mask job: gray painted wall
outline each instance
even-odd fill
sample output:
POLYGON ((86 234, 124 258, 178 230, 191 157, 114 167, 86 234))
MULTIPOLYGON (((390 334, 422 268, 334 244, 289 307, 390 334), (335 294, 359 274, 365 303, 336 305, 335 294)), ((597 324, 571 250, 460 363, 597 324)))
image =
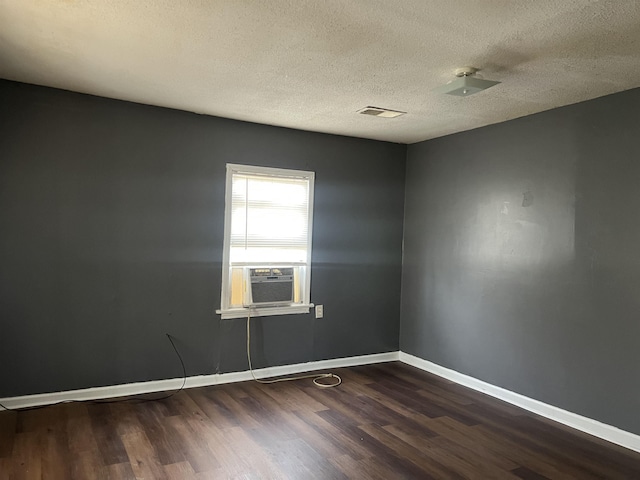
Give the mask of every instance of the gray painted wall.
POLYGON ((112 100, 0 80, 0 366, 0 397, 177 377, 183 373, 165 333, 173 334, 190 375, 246 370, 244 320, 221 321, 213 312, 220 304, 225 172, 226 162, 312 170, 316 172, 312 290, 312 302, 325 304, 325 319, 315 320, 311 314, 254 320, 253 361, 259 367, 398 350, 402 230, 406 146, 264 126, 112 100))
POLYGON ((480 129, 412 145, 408 148, 401 320, 401 350, 471 376, 582 415, 640 434, 640 224, 638 217, 640 210, 640 88, 630 91, 480 129))

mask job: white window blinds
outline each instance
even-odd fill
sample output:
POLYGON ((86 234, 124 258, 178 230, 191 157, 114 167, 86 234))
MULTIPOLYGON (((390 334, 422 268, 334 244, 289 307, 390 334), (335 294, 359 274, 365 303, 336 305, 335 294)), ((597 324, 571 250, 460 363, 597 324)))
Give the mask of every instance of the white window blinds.
POLYGON ((271 263, 304 264, 308 263, 308 252, 310 245, 310 191, 312 178, 308 176, 278 176, 236 171, 232 175, 231 223, 229 261, 231 265, 271 263))

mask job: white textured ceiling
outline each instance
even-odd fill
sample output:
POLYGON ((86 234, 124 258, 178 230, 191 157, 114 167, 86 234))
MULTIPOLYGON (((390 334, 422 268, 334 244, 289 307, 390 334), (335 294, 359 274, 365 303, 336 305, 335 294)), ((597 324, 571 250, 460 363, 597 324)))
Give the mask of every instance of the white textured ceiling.
POLYGON ((404 143, 411 143, 502 121, 640 86, 640 0, 629 0, 243 0, 0 0, 0 78, 260 123, 404 143), (503 83, 468 98, 434 94, 432 89, 452 79, 453 69, 468 65, 480 68, 482 77, 503 83), (409 112, 393 120, 354 113, 367 105, 409 112))

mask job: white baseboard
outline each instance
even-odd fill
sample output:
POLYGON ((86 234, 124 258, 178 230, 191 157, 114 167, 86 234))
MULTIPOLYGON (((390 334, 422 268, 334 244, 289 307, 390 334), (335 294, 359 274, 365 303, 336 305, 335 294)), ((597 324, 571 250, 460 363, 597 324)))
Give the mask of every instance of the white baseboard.
MULTIPOLYGON (((574 413, 559 408, 485 382, 420 358, 403 352, 389 352, 385 353, 325 360, 298 364, 271 367, 253 370, 258 378, 281 376, 314 371, 394 361, 400 361, 522 408, 581 431, 640 453, 640 436, 574 413)), ((46 405, 67 401, 79 401, 104 399, 158 392, 177 390, 182 386, 183 378, 170 379, 118 385, 13 397, 1 398, 0 403, 11 409, 15 409, 46 405)), ((252 380, 250 371, 187 377, 184 388, 191 388, 252 380)))
POLYGON ((631 433, 618 428, 559 408, 485 382, 420 358, 403 352, 398 352, 400 361, 470 388, 481 392, 547 418, 613 443, 640 453, 640 436, 631 433))
MULTIPOLYGON (((109 386, 40 394, 1 398, 0 403, 10 409, 16 409, 53 404, 68 401, 82 401, 104 399, 134 395, 175 390, 179 389, 183 385, 184 378, 175 378, 163 380, 142 382, 109 386)), ((392 352, 334 359, 297 364, 272 367, 254 370, 256 377, 263 378, 329 369, 393 361, 397 361, 399 357, 399 352, 392 352)), ((189 388, 247 381, 252 379, 251 373, 247 371, 187 377, 184 388, 189 388)), ((5 410, 0 406, 0 411, 5 410)))

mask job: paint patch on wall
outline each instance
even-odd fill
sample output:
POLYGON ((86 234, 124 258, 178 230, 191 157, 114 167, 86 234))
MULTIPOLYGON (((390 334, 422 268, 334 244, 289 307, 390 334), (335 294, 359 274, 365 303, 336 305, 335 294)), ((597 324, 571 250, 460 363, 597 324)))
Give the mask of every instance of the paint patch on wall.
POLYGON ((534 197, 533 194, 529 191, 523 192, 523 196, 522 207, 528 207, 532 206, 534 201, 534 197))

